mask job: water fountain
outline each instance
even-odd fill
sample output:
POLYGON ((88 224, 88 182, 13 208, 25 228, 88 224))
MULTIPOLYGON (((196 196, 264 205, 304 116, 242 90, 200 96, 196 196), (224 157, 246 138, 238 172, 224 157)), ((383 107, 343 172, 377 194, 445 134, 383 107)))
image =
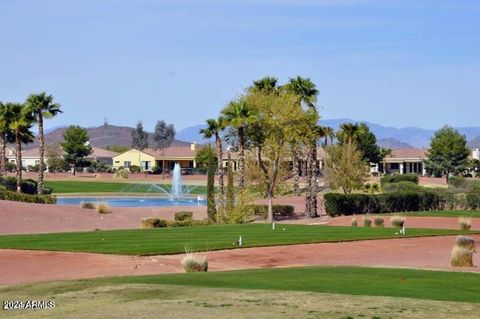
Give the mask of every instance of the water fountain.
POLYGON ((175 163, 173 171, 172 182, 171 193, 171 197, 174 199, 179 199, 182 193, 182 181, 180 164, 179 163, 175 163))

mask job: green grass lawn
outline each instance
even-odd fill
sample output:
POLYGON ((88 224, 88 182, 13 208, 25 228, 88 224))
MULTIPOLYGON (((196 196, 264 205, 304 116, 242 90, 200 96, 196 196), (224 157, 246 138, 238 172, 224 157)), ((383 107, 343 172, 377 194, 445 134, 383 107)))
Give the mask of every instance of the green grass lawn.
POLYGON ((449 210, 446 210, 442 211, 428 211, 414 212, 398 213, 407 216, 420 217, 467 217, 480 218, 480 211, 475 211, 449 210))
MULTIPOLYGON (((119 182, 82 181, 45 181, 45 186, 53 188, 53 194, 78 193, 144 193, 162 194, 164 193, 153 185, 159 185, 169 192, 171 188, 170 184, 135 183, 119 182)), ((196 185, 190 193, 195 195, 202 194, 206 194, 206 186, 202 185, 196 185)), ((187 187, 193 187, 192 185, 187 187)))
MULTIPOLYGON (((328 226, 290 225, 278 225, 274 232, 269 224, 248 224, 246 225, 222 225, 191 227, 167 228, 82 232, 43 234, 15 235, 6 235, 0 236, 0 248, 89 252, 113 254, 138 255, 171 254, 185 252, 185 245, 193 251, 205 251, 234 248, 238 248, 237 241, 240 235, 243 239, 243 247, 283 245, 306 243, 332 242, 390 238, 398 238, 402 236, 395 235, 396 229, 392 228, 336 227, 328 226)), ((465 234, 470 232, 452 230, 430 229, 407 229, 407 237, 465 234)))

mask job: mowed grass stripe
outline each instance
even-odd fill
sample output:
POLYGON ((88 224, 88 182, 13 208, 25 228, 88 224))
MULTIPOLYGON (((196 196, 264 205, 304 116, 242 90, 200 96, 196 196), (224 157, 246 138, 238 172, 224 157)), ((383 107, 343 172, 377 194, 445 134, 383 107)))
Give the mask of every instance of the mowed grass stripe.
POLYGON ((277 225, 277 230, 272 230, 270 224, 250 224, 246 225, 220 225, 197 227, 122 230, 46 234, 16 235, 8 235, 0 236, 0 248, 86 252, 114 254, 139 255, 172 254, 185 252, 185 246, 194 251, 204 251, 234 248, 238 248, 237 241, 242 235, 243 247, 251 247, 311 243, 347 241, 373 239, 382 239, 406 237, 470 234, 475 232, 451 230, 431 229, 407 229, 407 236, 400 236, 395 234, 398 230, 391 228, 378 228, 295 225, 277 225))

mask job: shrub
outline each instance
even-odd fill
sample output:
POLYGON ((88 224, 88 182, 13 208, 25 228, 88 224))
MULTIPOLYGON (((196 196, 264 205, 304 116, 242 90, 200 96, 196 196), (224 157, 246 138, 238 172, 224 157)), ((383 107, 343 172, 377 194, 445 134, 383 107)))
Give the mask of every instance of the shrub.
POLYGON ((119 178, 128 179, 128 172, 127 170, 123 168, 119 168, 114 174, 114 175, 115 178, 119 178))
POLYGON ((472 209, 472 210, 476 209, 480 209, 480 193, 476 193, 472 192, 466 194, 466 205, 468 209, 472 209))
POLYGON ((392 183, 388 183, 383 186, 384 193, 385 192, 395 192, 414 191, 419 191, 423 189, 423 187, 418 185, 418 184, 408 181, 398 181, 400 182, 392 183))
MULTIPOLYGON (((294 216, 295 212, 294 206, 288 205, 273 205, 272 207, 274 219, 276 217, 284 218, 294 216)), ((248 204, 247 209, 252 209, 254 214, 255 215, 260 216, 264 218, 267 218, 268 214, 268 205, 249 205, 248 204)))
POLYGON ((353 227, 357 227, 358 226, 357 221, 357 219, 356 218, 352 218, 351 225, 353 227))
POLYGON ((82 207, 80 208, 89 209, 95 209, 96 207, 94 203, 88 202, 82 202, 80 206, 82 207))
POLYGON ((167 221, 163 219, 151 217, 145 217, 147 218, 142 218, 141 221, 140 221, 143 228, 160 228, 167 227, 167 221))
POLYGON ((183 211, 175 213, 174 218, 175 216, 175 221, 183 221, 191 219, 193 219, 193 212, 187 211, 183 211))
POLYGON ((371 227, 372 220, 368 218, 364 217, 363 220, 364 227, 371 227))
POLYGON ((458 221, 461 230, 470 230, 472 221, 472 219, 468 217, 460 217, 458 221))
MULTIPOLYGON (((37 182, 31 179, 26 179, 21 181, 21 189, 22 193, 30 194, 33 195, 37 193, 37 182)), ((6 190, 14 192, 16 191, 16 178, 12 176, 7 176, 3 177, 0 177, 0 185, 3 185, 6 189, 6 190)))
POLYGON ((384 227, 384 219, 380 217, 375 217, 374 220, 374 225, 378 227, 384 227))
POLYGON ((130 174, 131 173, 139 173, 141 172, 141 168, 139 166, 133 165, 129 167, 130 174))
POLYGON ((454 246, 451 256, 451 265, 455 267, 473 267, 473 250, 464 247, 454 246))
POLYGON ((50 187, 43 187, 41 191, 42 194, 47 195, 51 195, 53 191, 54 190, 50 187))
POLYGON ((402 228, 404 225, 406 221, 406 218, 403 216, 397 215, 390 217, 390 221, 392 225, 392 226, 402 228))
POLYGON ((182 227, 201 226, 207 226, 211 224, 208 220, 201 220, 185 219, 187 220, 179 221, 168 221, 166 226, 171 227, 182 227))
POLYGON ((380 181, 382 187, 390 183, 396 183, 404 181, 411 182, 417 184, 418 184, 419 180, 418 175, 414 174, 397 174, 393 175, 387 175, 382 177, 380 181))
POLYGON ((360 194, 346 194, 332 193, 328 193, 324 195, 325 204, 325 208, 328 215, 332 217, 343 215, 352 215, 370 213, 374 213, 378 212, 378 206, 376 201, 374 195, 360 194))
POLYGON ((0 200, 4 200, 22 202, 30 203, 51 204, 55 204, 57 199, 53 196, 49 195, 33 195, 13 192, 6 190, 8 191, 0 191, 0 200))
POLYGON ((207 272, 208 270, 208 264, 207 257, 205 256, 196 256, 192 254, 188 254, 182 259, 181 263, 186 273, 193 272, 207 272))
POLYGON ((99 203, 96 207, 96 209, 97 213, 102 214, 107 214, 111 213, 111 210, 108 204, 106 203, 99 203))
POLYGON ((459 247, 467 248, 468 249, 474 250, 476 249, 474 240, 472 237, 464 236, 457 236, 456 238, 455 245, 459 247))

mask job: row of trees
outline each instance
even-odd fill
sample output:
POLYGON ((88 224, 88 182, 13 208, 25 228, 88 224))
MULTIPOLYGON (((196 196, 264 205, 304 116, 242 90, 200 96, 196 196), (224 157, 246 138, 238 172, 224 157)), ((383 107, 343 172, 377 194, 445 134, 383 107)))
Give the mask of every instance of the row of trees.
POLYGON ((34 136, 32 129, 33 125, 38 124, 38 130, 39 154, 40 159, 39 168, 38 189, 38 193, 41 193, 43 189, 45 166, 45 145, 43 125, 44 125, 44 119, 49 119, 61 113, 60 104, 54 102, 54 97, 43 92, 38 94, 31 94, 24 103, 2 103, 0 100, 0 176, 6 175, 6 147, 7 143, 15 143, 16 155, 16 168, 17 192, 21 192, 22 172, 22 144, 33 142, 34 136))

